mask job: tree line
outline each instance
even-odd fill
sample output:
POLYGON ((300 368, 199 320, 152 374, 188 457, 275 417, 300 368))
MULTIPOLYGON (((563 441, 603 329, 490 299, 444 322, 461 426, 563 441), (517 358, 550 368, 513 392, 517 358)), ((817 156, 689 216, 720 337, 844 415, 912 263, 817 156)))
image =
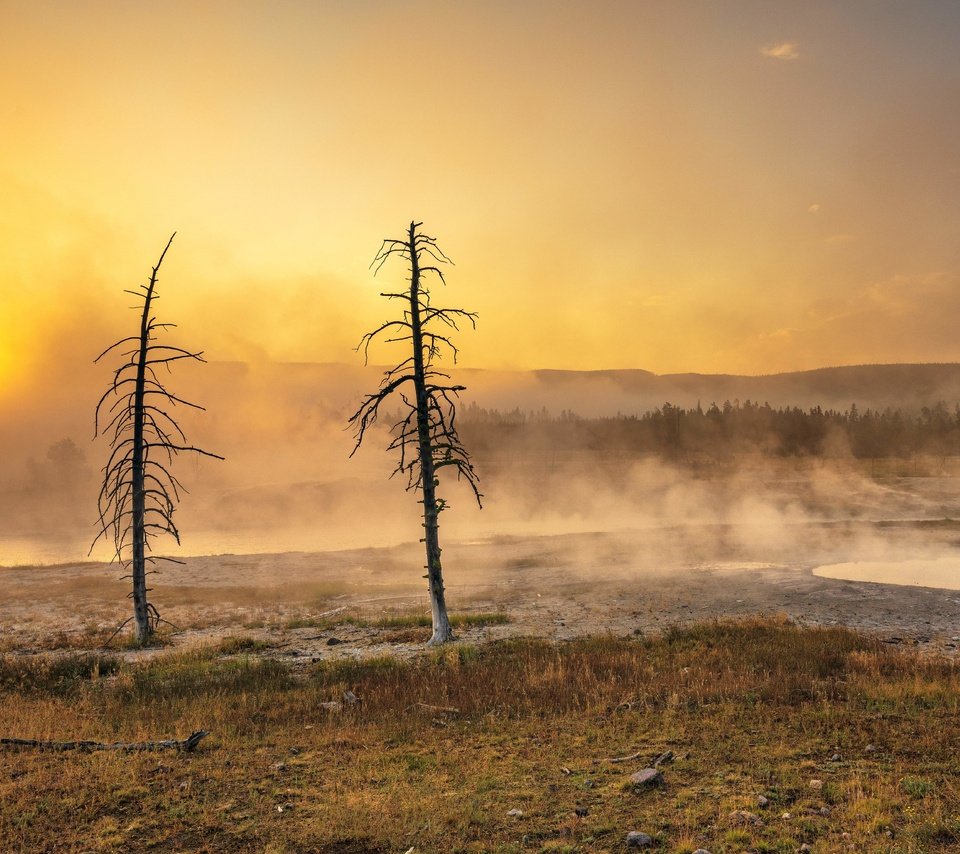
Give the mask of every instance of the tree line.
POLYGON ((616 454, 653 454, 675 458, 711 456, 719 458, 744 453, 761 453, 780 456, 839 456, 848 454, 858 458, 911 457, 920 454, 943 456, 960 454, 960 403, 951 408, 943 401, 916 411, 894 408, 860 410, 855 403, 845 410, 790 406, 773 408, 769 403, 732 401, 687 409, 668 403, 645 413, 597 417, 583 416, 567 410, 555 415, 545 410, 526 412, 516 409, 506 412, 471 405, 463 409, 461 432, 476 454, 492 458, 512 443, 541 447, 573 449, 616 454))

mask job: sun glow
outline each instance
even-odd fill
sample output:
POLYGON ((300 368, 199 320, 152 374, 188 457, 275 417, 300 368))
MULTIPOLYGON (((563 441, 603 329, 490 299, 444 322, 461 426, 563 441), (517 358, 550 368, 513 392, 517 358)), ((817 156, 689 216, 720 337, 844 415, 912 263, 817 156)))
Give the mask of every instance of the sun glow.
POLYGON ((381 283, 366 268, 378 245, 415 218, 444 243, 455 262, 450 297, 479 311, 478 331, 462 339, 462 362, 470 366, 757 373, 863 362, 952 361, 960 357, 950 319, 959 312, 960 119, 954 109, 956 8, 948 2, 922 16, 901 12, 868 24, 838 3, 800 26, 791 5, 771 3, 760 24, 683 0, 668 4, 580 3, 473 3, 278 3, 131 4, 91 0, 82 4, 7 4, 8 29, 19 34, 0 55, 0 197, 0 318, 14 316, 7 301, 21 291, 32 297, 17 316, 46 343, 44 325, 31 321, 57 303, 84 302, 85 320, 111 311, 117 290, 141 279, 165 236, 177 229, 179 246, 165 278, 163 310, 187 328, 197 318, 210 358, 350 361, 356 336, 378 319, 381 283), (416 110, 394 95, 400 68, 416 85, 416 110), (155 43, 148 64, 139 49, 145 32, 155 43))

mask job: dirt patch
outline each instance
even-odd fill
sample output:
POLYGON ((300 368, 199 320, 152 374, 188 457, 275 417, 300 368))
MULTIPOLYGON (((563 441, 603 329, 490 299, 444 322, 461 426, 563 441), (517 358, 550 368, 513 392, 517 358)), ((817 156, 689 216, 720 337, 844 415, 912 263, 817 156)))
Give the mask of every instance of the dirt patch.
MULTIPOLYGON (((463 625, 456 631, 460 642, 474 643, 519 636, 565 639, 592 634, 638 635, 705 619, 779 613, 815 625, 843 625, 875 633, 896 643, 917 644, 954 654, 960 632, 960 592, 819 578, 811 568, 868 550, 913 554, 920 549, 956 554, 960 525, 845 523, 796 525, 782 540, 753 542, 731 526, 691 526, 653 530, 492 539, 450 544, 445 551, 448 604, 454 613, 498 612, 508 615, 503 625, 463 625)), ((304 665, 323 660, 420 655, 428 632, 420 627, 391 624, 391 616, 429 613, 419 568, 423 561, 416 543, 392 548, 264 555, 228 555, 188 558, 183 566, 170 565, 154 582, 154 601, 176 630, 168 630, 167 643, 174 648, 231 640, 235 653, 273 656, 304 665)), ((47 649, 96 649, 129 614, 115 566, 87 563, 48 567, 0 569, 0 650, 27 653, 47 649)), ((157 653, 148 650, 121 654, 133 658, 157 653)))

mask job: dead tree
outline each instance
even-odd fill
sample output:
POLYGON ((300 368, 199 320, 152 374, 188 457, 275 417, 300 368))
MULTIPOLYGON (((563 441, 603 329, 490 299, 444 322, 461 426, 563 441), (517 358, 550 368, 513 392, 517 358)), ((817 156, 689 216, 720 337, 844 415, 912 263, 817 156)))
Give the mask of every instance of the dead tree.
POLYGON ((388 450, 399 452, 399 460, 391 476, 406 476, 408 490, 421 492, 428 587, 431 601, 433 630, 430 645, 442 644, 453 638, 446 609, 439 542, 439 514, 447 505, 437 494, 438 472, 449 467, 468 484, 480 506, 482 496, 470 456, 461 443, 456 429, 456 401, 465 386, 452 384, 449 375, 435 368, 436 361, 446 352, 456 362, 458 351, 448 336, 466 321, 475 329, 476 314, 462 309, 434 307, 424 275, 433 275, 443 284, 447 284, 438 264, 451 262, 438 247, 435 239, 418 231, 420 224, 412 221, 403 240, 385 239, 371 265, 376 274, 395 255, 409 263, 409 287, 399 292, 385 292, 380 295, 402 303, 402 318, 386 322, 362 338, 357 348, 368 362, 370 344, 378 339, 406 345, 409 355, 386 372, 378 390, 367 396, 349 420, 356 435, 355 454, 369 429, 376 423, 385 401, 398 399, 402 404, 400 417, 392 426, 388 450))
POLYGON ((131 347, 120 354, 123 361, 114 372, 112 381, 95 408, 95 435, 109 435, 110 451, 98 499, 99 531, 90 549, 102 538, 112 538, 115 558, 129 573, 122 578, 132 580, 133 616, 123 623, 134 621, 136 642, 142 644, 150 640, 161 619, 157 608, 148 600, 147 567, 160 560, 183 563, 172 558, 151 555, 151 539, 158 534, 170 534, 179 545, 181 535, 172 517, 184 487, 169 468, 177 454, 188 452, 219 459, 224 458, 188 444, 185 434, 168 410, 176 406, 204 409, 171 393, 160 380, 157 372, 181 360, 205 361, 202 353, 155 342, 155 334, 176 325, 158 322, 153 314, 159 270, 176 233, 173 233, 146 283, 137 290, 124 290, 142 302, 134 307, 140 314, 139 334, 121 339, 102 352, 94 362, 128 343, 131 347))

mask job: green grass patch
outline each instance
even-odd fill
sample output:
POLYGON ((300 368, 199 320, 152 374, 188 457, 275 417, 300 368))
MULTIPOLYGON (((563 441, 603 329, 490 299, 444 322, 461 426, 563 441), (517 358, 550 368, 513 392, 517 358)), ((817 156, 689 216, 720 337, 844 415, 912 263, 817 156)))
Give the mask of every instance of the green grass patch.
POLYGON ((228 637, 221 640, 217 646, 218 652, 225 655, 249 654, 252 653, 261 652, 271 647, 268 643, 262 640, 254 638, 242 636, 236 637, 228 637))
MULTIPOLYGON (((404 615, 393 615, 369 621, 365 624, 375 628, 386 629, 395 629, 425 627, 432 627, 432 618, 430 614, 406 614, 404 615)), ((470 613, 450 614, 449 619, 450 625, 454 628, 470 626, 479 627, 508 624, 510 619, 508 614, 500 612, 490 613, 470 613)))
POLYGON ((117 673, 121 666, 121 660, 115 656, 90 653, 56 656, 33 656, 27 657, 8 655, 0 656, 0 692, 12 693, 27 692, 49 693, 55 695, 69 694, 77 690, 81 684, 117 673))

